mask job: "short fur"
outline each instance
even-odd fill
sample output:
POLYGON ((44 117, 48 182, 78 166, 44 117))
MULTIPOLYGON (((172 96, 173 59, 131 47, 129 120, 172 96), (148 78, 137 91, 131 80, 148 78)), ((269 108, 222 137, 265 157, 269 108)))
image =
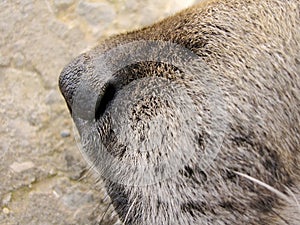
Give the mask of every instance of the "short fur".
MULTIPOLYGON (((143 158, 143 154, 136 149, 132 152, 119 144, 111 126, 111 119, 124 121, 111 115, 124 115, 131 119, 119 127, 119 131, 132 129, 133 133, 125 133, 129 141, 152 142, 157 136, 146 133, 147 125, 151 126, 149 120, 158 114, 162 114, 170 128, 161 135, 166 135, 171 151, 180 151, 177 137, 182 115, 168 108, 168 104, 173 104, 178 99, 176 107, 182 111, 186 108, 180 97, 178 92, 166 103, 157 98, 149 98, 150 94, 145 92, 143 102, 143 90, 137 85, 144 85, 147 89, 153 87, 163 91, 165 83, 148 84, 141 78, 158 77, 175 87, 184 87, 195 108, 195 117, 186 119, 194 123, 189 134, 183 138, 194 147, 195 154, 189 158, 182 156, 184 160, 181 167, 166 179, 146 185, 128 185, 110 178, 115 175, 104 176, 108 193, 121 220, 126 224, 206 224, 217 225, 230 224, 234 225, 247 224, 255 225, 262 224, 300 224, 299 190, 300 178, 300 31, 300 2, 296 0, 211 0, 192 7, 151 26, 135 31, 113 37, 103 42, 97 47, 73 60, 62 72, 59 82, 61 90, 74 117, 74 96, 83 79, 89 82, 92 89, 99 93, 100 100, 107 96, 107 106, 97 104, 92 122, 84 125, 77 125, 83 140, 84 153, 97 171, 102 172, 103 164, 99 151, 93 147, 93 143, 99 141, 120 161, 130 158, 135 164, 152 163, 164 155, 168 159, 170 152, 165 152, 167 143, 147 156, 148 162, 143 158), (111 84, 92 79, 95 74, 95 58, 115 47, 137 40, 166 41, 178 44, 195 53, 207 66, 211 71, 210 79, 219 86, 222 96, 222 100, 226 106, 226 132, 219 152, 207 168, 202 168, 198 163, 209 142, 213 142, 210 125, 213 118, 204 102, 209 99, 204 90, 197 89, 198 75, 190 79, 171 65, 162 63, 144 62, 129 66, 114 75, 115 83, 111 84), (124 105, 125 99, 130 99, 135 105, 134 111, 123 107, 120 114, 114 114, 113 110, 124 105), (92 134, 91 140, 87 138, 87 133, 92 134)), ((142 178, 131 175, 128 169, 128 179, 134 180, 142 178)), ((149 132, 159 130, 161 126, 154 126, 149 132)))

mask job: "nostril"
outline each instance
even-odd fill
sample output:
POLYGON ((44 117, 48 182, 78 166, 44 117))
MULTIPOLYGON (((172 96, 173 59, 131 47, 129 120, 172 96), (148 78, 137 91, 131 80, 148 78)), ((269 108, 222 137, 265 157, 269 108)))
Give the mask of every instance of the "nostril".
POLYGON ((103 115, 107 108, 109 104, 113 99, 115 95, 116 91, 116 87, 113 84, 109 83, 105 88, 103 94, 101 94, 98 98, 96 103, 95 114, 95 119, 97 120, 103 115))

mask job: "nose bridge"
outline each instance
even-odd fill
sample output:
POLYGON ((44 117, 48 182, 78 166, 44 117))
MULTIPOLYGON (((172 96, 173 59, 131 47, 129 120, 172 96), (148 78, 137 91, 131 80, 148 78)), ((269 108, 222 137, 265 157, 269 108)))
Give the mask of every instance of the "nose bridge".
POLYGON ((77 57, 68 64, 62 71, 59 77, 59 86, 60 90, 64 97, 67 103, 70 110, 71 111, 72 106, 73 102, 73 98, 77 88, 78 88, 80 81, 80 80, 85 73, 87 73, 87 69, 88 57, 86 54, 81 54, 81 55, 77 57))

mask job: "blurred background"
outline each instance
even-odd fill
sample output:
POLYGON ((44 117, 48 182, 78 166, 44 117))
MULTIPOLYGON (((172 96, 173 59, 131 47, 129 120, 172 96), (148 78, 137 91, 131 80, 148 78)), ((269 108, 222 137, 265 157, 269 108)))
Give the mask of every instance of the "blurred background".
POLYGON ((107 38, 111 35, 148 25, 193 4, 200 0, 72 0, 0 0, 0 178, 0 225, 54 224, 59 225, 86 225, 98 223, 105 224, 119 224, 100 181, 96 186, 95 176, 86 173, 87 165, 79 152, 75 137, 74 127, 66 106, 58 88, 58 77, 62 69, 71 59, 95 46, 99 40, 107 38))

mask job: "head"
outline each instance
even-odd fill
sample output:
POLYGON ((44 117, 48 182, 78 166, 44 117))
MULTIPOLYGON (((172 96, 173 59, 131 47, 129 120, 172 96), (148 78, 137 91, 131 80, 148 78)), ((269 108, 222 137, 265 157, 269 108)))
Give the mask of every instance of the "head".
MULTIPOLYGON (((288 195, 288 190, 294 191, 299 183, 299 106, 300 86, 297 63, 300 36, 289 23, 300 23, 284 16, 287 12, 293 17, 296 2, 284 3, 280 1, 261 1, 245 2, 236 0, 206 2, 144 29, 116 36, 103 42, 97 47, 73 60, 61 73, 59 84, 80 135, 83 154, 90 165, 106 182, 107 191, 122 221, 126 224, 239 224, 243 223, 252 224, 270 223, 285 224, 284 211, 296 202, 288 195), (284 61, 277 60, 278 53, 283 54, 284 61), (265 41, 271 36, 271 43, 265 47, 265 41), (278 27, 286 33, 277 32, 278 27), (265 22, 264 26, 256 25, 265 22), (293 39, 287 43, 288 37, 293 39)), ((299 220, 295 213, 291 213, 294 222, 299 220)))

